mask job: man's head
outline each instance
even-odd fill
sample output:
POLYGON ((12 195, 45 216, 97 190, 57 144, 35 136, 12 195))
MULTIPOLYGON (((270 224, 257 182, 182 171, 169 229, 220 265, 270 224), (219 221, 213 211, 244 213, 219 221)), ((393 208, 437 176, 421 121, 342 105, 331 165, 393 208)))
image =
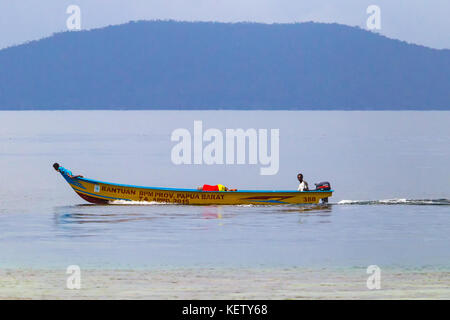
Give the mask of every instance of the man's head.
POLYGON ((60 165, 58 163, 54 163, 53 166, 53 167, 57 172, 59 169, 60 165))
POLYGON ((302 182, 303 180, 303 174, 301 173, 300 172, 297 176, 299 182, 302 182))

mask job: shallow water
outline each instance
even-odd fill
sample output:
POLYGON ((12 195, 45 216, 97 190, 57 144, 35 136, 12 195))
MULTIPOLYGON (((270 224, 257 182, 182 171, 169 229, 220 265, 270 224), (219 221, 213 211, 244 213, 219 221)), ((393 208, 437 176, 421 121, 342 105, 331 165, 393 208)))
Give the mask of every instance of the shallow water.
POLYGON ((0 112, 0 262, 0 267, 63 267, 74 264, 89 268, 257 267, 362 267, 373 265, 407 268, 450 267, 449 235, 450 217, 450 171, 448 165, 450 158, 450 112, 306 112, 210 111, 206 112, 140 111, 69 111, 35 112, 0 112), (87 177, 107 181, 152 186, 191 188, 204 183, 219 183, 243 189, 296 189, 296 172, 302 171, 310 185, 318 181, 329 180, 336 191, 328 206, 230 206, 124 205, 100 206, 85 204, 53 170, 51 164, 56 161, 87 177), (171 132, 177 128, 192 128, 194 120, 202 120, 206 128, 280 128, 280 171, 274 176, 260 176, 259 165, 173 165, 169 155, 174 144, 170 140, 171 132))
POLYGON ((341 269, 293 268, 184 268, 140 270, 132 269, 106 270, 102 269, 83 269, 81 277, 81 290, 68 290, 66 286, 67 276, 64 269, 0 269, 0 299, 190 299, 320 299, 449 299, 450 272, 431 269, 416 271, 383 268, 381 275, 380 290, 368 290, 366 268, 341 269))

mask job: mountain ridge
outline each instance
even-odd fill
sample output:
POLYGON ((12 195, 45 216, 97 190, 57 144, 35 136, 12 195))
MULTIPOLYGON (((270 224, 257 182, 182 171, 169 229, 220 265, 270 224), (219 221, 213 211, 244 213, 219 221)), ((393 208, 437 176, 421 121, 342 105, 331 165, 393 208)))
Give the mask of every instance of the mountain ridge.
POLYGON ((450 50, 431 48, 394 39, 355 27, 310 22, 282 24, 157 21, 138 21, 120 25, 82 31, 57 33, 49 37, 0 50, 0 109, 250 109, 299 109, 388 110, 392 109, 449 110, 449 92, 450 50))

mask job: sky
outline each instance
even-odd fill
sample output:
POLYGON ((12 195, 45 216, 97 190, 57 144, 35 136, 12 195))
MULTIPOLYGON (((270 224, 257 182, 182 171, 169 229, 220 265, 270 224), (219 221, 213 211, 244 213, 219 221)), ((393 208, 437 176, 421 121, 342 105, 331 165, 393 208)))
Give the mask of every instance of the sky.
POLYGON ((125 23, 132 20, 165 20, 234 22, 247 21, 267 23, 286 23, 311 21, 330 23, 334 22, 367 29, 367 21, 370 15, 366 11, 370 5, 377 5, 380 9, 381 29, 376 31, 388 37, 440 49, 445 48, 450 49, 450 0, 0 0, 0 49, 49 36, 54 33, 67 30, 66 21, 70 15, 65 12, 70 5, 78 5, 81 10, 81 26, 83 30, 125 23))

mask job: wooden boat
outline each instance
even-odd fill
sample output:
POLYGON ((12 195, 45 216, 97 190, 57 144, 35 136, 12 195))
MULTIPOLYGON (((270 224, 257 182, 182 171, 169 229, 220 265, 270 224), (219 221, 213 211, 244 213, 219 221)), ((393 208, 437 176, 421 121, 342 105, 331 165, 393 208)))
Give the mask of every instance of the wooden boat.
POLYGON ((301 192, 292 190, 288 191, 270 191, 242 190, 231 192, 202 191, 194 189, 162 188, 152 187, 145 187, 128 185, 104 182, 85 178, 71 178, 65 174, 61 174, 78 195, 85 200, 91 203, 100 204, 109 204, 115 201, 126 201, 147 202, 166 203, 190 205, 244 205, 248 204, 261 205, 302 204, 317 204, 322 198, 325 203, 332 194, 333 190, 323 191, 317 190, 305 191, 301 192))

